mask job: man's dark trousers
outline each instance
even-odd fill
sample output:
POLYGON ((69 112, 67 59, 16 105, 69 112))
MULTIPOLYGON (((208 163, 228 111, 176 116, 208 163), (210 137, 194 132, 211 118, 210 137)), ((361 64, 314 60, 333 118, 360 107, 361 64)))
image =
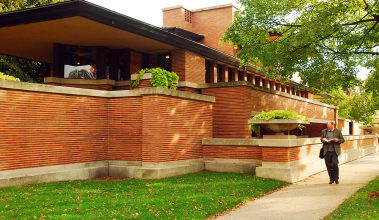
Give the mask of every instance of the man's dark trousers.
POLYGON ((338 161, 338 157, 335 151, 328 151, 325 155, 324 160, 325 158, 325 162, 329 176, 331 181, 338 181, 339 179, 339 172, 338 161))

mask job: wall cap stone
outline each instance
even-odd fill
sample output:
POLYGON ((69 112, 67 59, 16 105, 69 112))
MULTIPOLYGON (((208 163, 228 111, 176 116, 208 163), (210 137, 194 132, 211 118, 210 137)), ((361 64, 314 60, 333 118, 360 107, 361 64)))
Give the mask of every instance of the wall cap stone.
MULTIPOLYGON (((145 73, 142 77, 142 79, 151 79, 152 77, 152 73, 145 73)), ((131 80, 133 81, 137 79, 138 74, 136 73, 132 74, 131 75, 131 80)))
POLYGON ((21 90, 26 91, 47 93, 51 93, 67 95, 72 95, 87 96, 107 98, 133 97, 147 95, 162 95, 181 98, 214 103, 216 97, 204 95, 175 90, 160 88, 153 87, 131 90, 108 91, 89 89, 76 88, 70 87, 58 86, 42 84, 33 83, 19 82, 4 80, 0 80, 0 88, 7 89, 21 90))
POLYGON ((54 83, 67 84, 86 85, 110 85, 114 86, 116 84, 115 80, 107 79, 75 79, 67 78, 49 77, 45 77, 44 79, 44 83, 54 83))
MULTIPOLYGON (((295 147, 307 145, 322 144, 320 138, 316 137, 317 138, 308 138, 286 139, 252 139, 254 138, 248 139, 240 138, 203 138, 202 145, 207 146, 221 146, 219 147, 228 146, 249 146, 272 147, 295 147)), ((379 135, 350 135, 345 137, 344 135, 345 141, 359 140, 366 139, 378 139, 379 135)))

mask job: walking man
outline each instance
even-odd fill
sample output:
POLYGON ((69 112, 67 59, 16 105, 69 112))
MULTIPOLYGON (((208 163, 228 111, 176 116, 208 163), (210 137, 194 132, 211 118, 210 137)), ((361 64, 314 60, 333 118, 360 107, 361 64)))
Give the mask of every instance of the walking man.
POLYGON ((332 121, 327 123, 327 128, 323 130, 322 131, 321 141, 323 144, 323 150, 325 162, 329 176, 330 180, 329 184, 333 184, 334 183, 339 184, 339 177, 338 156, 340 155, 341 151, 340 144, 344 142, 345 141, 341 132, 341 131, 336 128, 335 127, 335 123, 336 122, 332 121))

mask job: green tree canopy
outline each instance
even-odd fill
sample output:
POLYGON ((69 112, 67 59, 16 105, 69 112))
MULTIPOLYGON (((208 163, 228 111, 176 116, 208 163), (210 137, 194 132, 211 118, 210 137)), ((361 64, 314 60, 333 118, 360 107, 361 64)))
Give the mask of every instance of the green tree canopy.
MULTIPOLYGON (((298 73, 305 84, 323 91, 330 91, 340 87, 347 88, 357 85, 359 82, 356 77, 359 65, 372 69, 377 75, 379 56, 379 0, 283 0, 239 0, 243 10, 236 12, 233 24, 225 34, 224 39, 242 47, 238 55, 244 65, 249 64, 257 64, 268 72, 269 77, 280 79, 290 79, 294 73, 298 73), (269 41, 269 33, 280 36, 277 40, 269 41)), ((379 90, 379 85, 369 84, 375 87, 370 89, 379 90)))
MULTIPOLYGON (((7 74, 18 78, 22 81, 33 82, 43 82, 44 73, 48 71, 48 68, 46 64, 40 62, 27 60, 19 58, 2 55, 0 55, 0 70, 7 74)), ((21 9, 35 7, 48 4, 56 3, 64 0, 2 0, 0 3, 0 13, 2 13, 16 10, 21 9)))

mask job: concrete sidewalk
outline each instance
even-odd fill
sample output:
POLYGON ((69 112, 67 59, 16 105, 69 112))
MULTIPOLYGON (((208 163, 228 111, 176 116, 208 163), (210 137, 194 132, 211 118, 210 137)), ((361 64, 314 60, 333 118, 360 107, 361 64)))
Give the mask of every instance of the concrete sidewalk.
POLYGON ((283 189, 261 198, 250 202, 235 210, 223 216, 216 218, 221 220, 230 219, 236 220, 245 219, 273 220, 274 219, 289 219, 293 220, 298 219, 304 220, 321 219, 330 213, 360 188, 379 175, 379 152, 340 166, 340 185, 328 185, 329 179, 327 172, 325 171, 310 177, 306 180, 295 183, 283 189))

